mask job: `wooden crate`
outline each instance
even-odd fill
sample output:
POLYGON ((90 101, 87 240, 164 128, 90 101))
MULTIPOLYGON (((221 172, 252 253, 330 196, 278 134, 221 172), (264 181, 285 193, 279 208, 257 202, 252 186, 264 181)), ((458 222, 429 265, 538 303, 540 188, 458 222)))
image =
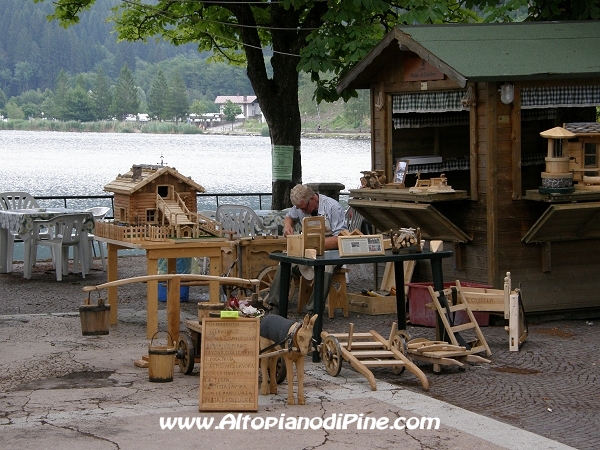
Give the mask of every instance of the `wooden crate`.
POLYGON ((392 295, 381 297, 376 297, 354 293, 349 293, 347 294, 349 305, 349 310, 353 312, 361 313, 369 315, 394 314, 397 312, 396 303, 396 297, 392 295))

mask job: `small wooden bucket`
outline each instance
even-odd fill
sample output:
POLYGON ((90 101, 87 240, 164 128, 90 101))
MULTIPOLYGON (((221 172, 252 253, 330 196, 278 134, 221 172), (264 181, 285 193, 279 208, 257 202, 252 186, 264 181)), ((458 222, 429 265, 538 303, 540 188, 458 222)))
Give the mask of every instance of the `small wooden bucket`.
POLYGON ((85 303, 79 307, 82 332, 83 336, 104 335, 109 334, 109 319, 110 305, 105 305, 105 299, 99 297, 96 305, 91 304, 89 296, 85 299, 85 303))
POLYGON ((198 302, 198 316, 200 324, 203 318, 215 317, 219 317, 221 312, 225 307, 225 303, 214 303, 198 302))
POLYGON ((173 381, 174 372, 175 358, 177 348, 175 343, 172 339, 170 333, 166 332, 168 336, 167 345, 159 346, 152 345, 154 340, 158 332, 153 335, 148 351, 149 357, 148 361, 149 377, 149 382, 169 382, 173 381))

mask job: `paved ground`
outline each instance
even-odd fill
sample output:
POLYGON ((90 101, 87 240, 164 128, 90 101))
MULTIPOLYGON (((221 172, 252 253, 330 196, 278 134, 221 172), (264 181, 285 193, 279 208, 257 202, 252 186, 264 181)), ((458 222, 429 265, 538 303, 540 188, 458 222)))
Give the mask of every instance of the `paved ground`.
MULTIPOLYGON (((366 411, 382 415, 407 411, 429 416, 439 414, 445 427, 444 433, 414 434, 405 431, 381 434, 307 433, 299 442, 294 431, 284 438, 291 448, 356 448, 365 446, 386 448, 400 440, 407 448, 493 448, 492 442, 500 448, 561 448, 557 442, 579 449, 600 449, 600 415, 598 383, 600 368, 600 320, 533 323, 529 325, 530 337, 518 353, 508 352, 507 333, 500 327, 484 327, 483 332, 493 352, 491 363, 471 365, 464 370, 444 368, 438 376, 427 363, 417 363, 429 378, 430 390, 425 392, 416 378, 406 371, 400 376, 382 368, 374 370, 378 383, 378 391, 370 391, 365 379, 344 363, 341 375, 335 378, 327 375, 321 364, 308 364, 309 407, 302 411, 302 415, 366 411)), ((159 415, 193 415, 197 410, 197 377, 186 377, 176 372, 176 382, 165 385, 147 382, 147 373, 133 366, 132 361, 148 351, 144 328, 145 308, 145 288, 141 284, 119 288, 119 325, 103 337, 82 337, 76 312, 84 297, 82 286, 103 283, 107 276, 97 269, 84 280, 71 274, 61 284, 55 281, 53 273, 41 264, 31 280, 23 280, 19 265, 12 274, 0 275, 0 345, 0 424, 11 448, 31 448, 33 443, 43 443, 50 436, 87 448, 135 448, 169 441, 144 427, 149 417, 156 421, 159 415), (113 421, 114 417, 123 417, 123 423, 113 421), (97 390, 89 392, 91 382, 97 390), (59 312, 55 315, 30 315, 59 312)), ((342 318, 339 310, 334 320, 325 319, 323 329, 330 332, 347 331, 351 321, 358 331, 378 330, 383 336, 389 333, 395 315, 370 316, 351 313, 349 318, 342 318)), ((261 397, 261 413, 300 414, 285 405, 284 396, 261 397)), ((125 257, 119 264, 120 278, 144 274, 144 257, 125 257)), ((192 288, 190 302, 181 304, 183 316, 196 317, 196 302, 207 298, 203 288, 192 288)), ((434 338, 434 329, 409 325, 410 336, 434 338)), ((369 283, 357 271, 352 277, 351 290, 369 283)), ((209 435, 212 443, 227 444, 227 439, 215 432, 209 435)), ((249 448, 261 447, 260 435, 250 435, 249 448)))

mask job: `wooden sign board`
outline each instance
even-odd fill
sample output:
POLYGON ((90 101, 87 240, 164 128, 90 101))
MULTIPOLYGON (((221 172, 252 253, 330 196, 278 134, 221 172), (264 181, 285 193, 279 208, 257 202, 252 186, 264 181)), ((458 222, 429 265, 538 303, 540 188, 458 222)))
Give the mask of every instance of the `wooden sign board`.
POLYGON ((415 81, 438 80, 444 80, 444 74, 438 69, 426 61, 420 58, 406 58, 404 61, 404 81, 415 81))
POLYGON ((385 255, 385 249, 383 235, 379 234, 380 235, 360 235, 338 236, 338 248, 340 257, 374 255, 385 255))
POLYGON ((258 411, 258 381, 260 338, 260 323, 258 318, 225 319, 215 318, 204 318, 202 322, 199 411, 258 411))

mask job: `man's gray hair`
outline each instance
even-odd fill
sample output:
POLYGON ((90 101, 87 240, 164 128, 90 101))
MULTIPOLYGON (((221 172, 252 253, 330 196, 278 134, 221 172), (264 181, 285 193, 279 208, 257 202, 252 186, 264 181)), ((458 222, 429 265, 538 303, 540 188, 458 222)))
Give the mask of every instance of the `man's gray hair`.
POLYGON ((297 206, 299 204, 303 201, 308 202, 315 193, 308 185, 299 184, 290 190, 290 199, 293 205, 297 206))

